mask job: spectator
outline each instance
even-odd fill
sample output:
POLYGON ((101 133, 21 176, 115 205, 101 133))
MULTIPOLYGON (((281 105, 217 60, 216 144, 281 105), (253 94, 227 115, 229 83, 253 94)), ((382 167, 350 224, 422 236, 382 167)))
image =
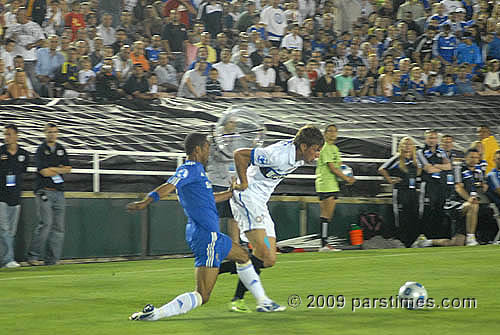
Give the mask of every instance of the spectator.
POLYGON ((94 40, 94 50, 90 55, 91 62, 93 67, 97 65, 98 63, 102 62, 103 58, 102 52, 104 51, 104 47, 103 40, 101 37, 95 37, 94 40))
POLYGON ((462 64, 459 68, 458 76, 456 81, 457 89, 457 94, 461 95, 470 96, 474 96, 476 92, 475 91, 472 85, 471 79, 467 77, 468 68, 466 64, 462 64))
POLYGON ((425 83, 423 79, 422 78, 422 73, 421 68, 416 66, 411 69, 410 75, 409 90, 410 90, 415 94, 417 94, 423 96, 425 93, 425 83))
POLYGON ((245 75, 248 75, 253 72, 251 70, 251 66, 252 64, 248 54, 247 50, 241 50, 239 53, 239 58, 237 62, 235 63, 242 71, 245 75))
POLYGON ((440 94, 443 96, 453 96, 457 94, 457 87, 451 74, 447 74, 445 77, 444 83, 441 85, 440 90, 440 94))
POLYGON ((144 16, 146 17, 142 23, 143 31, 142 35, 149 38, 155 35, 161 34, 162 30, 162 25, 163 23, 161 18, 152 5, 146 6, 144 16))
POLYGON ((32 265, 41 265, 40 258, 45 254, 44 265, 56 265, 61 258, 64 244, 65 220, 64 175, 70 173, 72 168, 65 148, 57 142, 58 134, 58 127, 53 123, 49 123, 44 127, 45 140, 38 148, 35 157, 37 171, 35 185, 35 190, 37 213, 36 227, 33 234, 28 255, 28 263, 32 265))
POLYGON ((480 66, 482 65, 482 61, 481 52, 478 46, 473 41, 470 35, 466 34, 457 48, 457 63, 460 64, 465 63, 472 64, 480 66))
POLYGON ((452 64, 456 62, 456 55, 457 41, 455 36, 451 32, 450 27, 447 23, 442 26, 443 31, 437 39, 435 46, 434 56, 438 58, 442 62, 445 64, 452 64))
MULTIPOLYGON (((384 73, 380 76, 378 80, 379 82, 377 86, 378 91, 378 95, 380 95, 388 97, 392 96, 393 86, 393 72, 395 68, 393 63, 391 62, 384 66, 384 73)), ((355 85, 355 89, 356 91, 356 87, 355 85)))
POLYGON ((123 45, 119 53, 112 57, 112 62, 113 66, 112 67, 114 70, 119 81, 122 82, 126 81, 133 69, 132 61, 130 55, 131 53, 129 45, 123 45))
POLYGON ((208 63, 215 63, 217 58, 216 55, 215 49, 211 46, 211 40, 210 33, 205 31, 201 35, 201 40, 200 42, 195 44, 195 46, 199 48, 204 47, 208 53, 207 57, 206 59, 208 63))
POLYGON ((434 47, 436 33, 437 29, 433 27, 429 27, 425 32, 416 42, 416 46, 415 51, 413 55, 414 58, 421 66, 422 62, 431 60, 434 47))
POLYGON ((148 81, 146 77, 145 77, 143 65, 140 63, 134 63, 134 71, 124 84, 123 89, 129 96, 129 98, 134 99, 138 99, 149 100, 157 98, 157 94, 149 93, 150 89, 148 81))
POLYGON ((78 97, 79 93, 78 92, 80 88, 79 81, 78 77, 80 68, 79 69, 77 57, 78 56, 76 48, 71 47, 68 53, 68 60, 61 65, 55 76, 56 85, 60 88, 63 89, 63 93, 62 97, 67 98, 73 98, 78 97))
POLYGON ((346 65, 350 62, 346 56, 346 47, 342 44, 337 44, 336 49, 336 56, 332 58, 332 60, 335 64, 336 74, 340 74, 345 65, 346 65))
POLYGON ((267 7, 263 9, 260 15, 260 22, 266 24, 266 29, 268 33, 268 39, 275 47, 279 47, 282 38, 284 37, 287 26, 287 22, 286 17, 283 10, 279 8, 280 0, 271 0, 272 5, 267 7))
POLYGON ((65 22, 63 15, 62 7, 59 0, 51 0, 47 9, 45 18, 45 22, 40 23, 38 24, 44 28, 45 34, 49 36, 55 34, 60 33, 62 27, 64 26, 65 22))
POLYGON ((170 15, 171 15, 171 20, 168 24, 164 26, 161 36, 166 45, 166 50, 170 52, 173 57, 173 65, 178 72, 183 72, 185 68, 185 60, 186 44, 188 41, 188 36, 186 31, 186 27, 181 21, 181 13, 177 10, 173 10, 170 15))
POLYGON ((299 26, 296 22, 291 25, 290 33, 289 33, 282 39, 281 44, 281 48, 302 50, 303 46, 303 42, 302 39, 299 34, 299 26))
POLYGON ((120 25, 117 30, 122 29, 126 32, 129 41, 133 41, 135 38, 136 34, 138 30, 136 25, 132 22, 132 15, 130 11, 126 10, 124 10, 121 15, 120 24, 120 25))
POLYGON ((168 64, 168 53, 162 51, 159 56, 159 63, 154 70, 154 72, 158 78, 158 84, 164 91, 169 92, 177 92, 178 88, 177 73, 175 69, 172 65, 168 64))
POLYGON ((208 63, 204 60, 200 60, 195 65, 194 69, 186 71, 183 76, 180 84, 179 89, 177 96, 181 97, 192 98, 198 98, 202 97, 206 95, 206 76, 202 74, 206 71, 208 63))
POLYGON ((43 21, 44 21, 47 9, 47 4, 46 0, 30 0, 26 2, 27 14, 27 16, 31 18, 32 21, 37 23, 38 25, 42 26, 43 21))
POLYGON ((124 45, 130 45, 129 40, 126 31, 122 28, 118 28, 116 31, 116 41, 112 44, 113 52, 114 55, 118 53, 124 45))
POLYGON ((179 15, 178 19, 180 24, 184 25, 186 27, 190 27, 190 15, 198 15, 195 9, 189 0, 167 0, 163 9, 163 16, 168 17, 172 16, 174 9, 176 15, 179 15))
POLYGON ((288 50, 284 49, 279 50, 275 48, 271 48, 270 53, 271 53, 273 62, 272 67, 275 71, 276 75, 275 85, 279 87, 275 89, 283 92, 287 90, 287 82, 291 75, 284 63, 288 58, 288 50), (275 52, 275 50, 279 52, 275 52))
POLYGON ((125 95, 124 91, 120 88, 120 84, 119 80, 115 74, 113 74, 113 68, 108 65, 103 65, 100 72, 96 76, 96 88, 95 95, 98 100, 106 102, 113 102, 120 99, 125 95))
POLYGON ((37 61, 35 70, 38 80, 40 84, 40 96, 45 97, 52 97, 49 94, 49 85, 50 81, 54 79, 55 74, 60 67, 65 61, 65 57, 61 53, 57 51, 57 49, 59 42, 57 35, 51 35, 48 40, 49 46, 48 48, 41 48, 37 50, 37 61))
POLYGON ((112 45, 116 40, 116 35, 115 37, 116 32, 114 28, 112 27, 112 23, 113 19, 111 14, 106 13, 102 17, 102 23, 97 28, 97 33, 103 40, 103 42, 105 46, 112 45))
POLYGON ((26 74, 23 69, 17 68, 15 73, 14 80, 9 83, 7 89, 10 98, 15 99, 28 99, 37 97, 36 93, 28 87, 26 74))
POLYGON ((245 75, 239 67, 235 64, 230 62, 231 55, 231 51, 227 48, 222 51, 221 58, 221 62, 220 62, 212 66, 218 70, 219 78, 223 91, 228 92, 233 91, 236 83, 236 79, 240 81, 241 86, 243 86, 245 92, 248 92, 247 84, 245 80, 245 75))
POLYGON ((491 42, 489 43, 488 48, 488 58, 491 59, 496 59, 500 60, 500 23, 499 21, 496 25, 496 32, 491 42))
POLYGON ((400 6, 399 7, 397 17, 398 20, 403 20, 403 19, 407 13, 411 13, 412 18, 416 20, 420 18, 425 17, 425 11, 424 7, 420 1, 418 0, 407 0, 400 6))
POLYGON ((150 68, 150 67, 149 63, 144 54, 144 42, 140 41, 135 41, 133 45, 133 50, 131 54, 130 53, 130 58, 132 62, 133 65, 138 64, 138 63, 142 65, 141 69, 144 71, 149 72, 150 68))
POLYGON ((335 76, 336 87, 337 91, 337 95, 341 97, 351 96, 355 96, 354 91, 353 81, 352 74, 352 68, 350 65, 346 64, 342 69, 342 73, 335 76))
POLYGON ((275 85, 276 81, 276 72, 272 66, 273 60, 271 56, 265 56, 263 63, 253 68, 252 67, 252 71, 255 75, 257 87, 258 92, 259 91, 272 92, 281 90, 281 87, 275 85))
POLYGON ((96 84, 96 73, 92 69, 91 62, 88 56, 83 56, 80 62, 83 70, 80 70, 78 75, 80 87, 81 87, 82 91, 90 93, 95 91, 96 87, 95 82, 96 84))
POLYGON ((297 49, 293 49, 291 52, 291 56, 289 60, 287 60, 284 64, 289 72, 293 75, 291 76, 296 76, 296 65, 302 61, 302 51, 297 49))
POLYGON ((72 34, 71 42, 72 41, 74 41, 76 37, 76 34, 79 29, 83 29, 86 27, 84 17, 82 13, 81 12, 80 2, 79 1, 75 1, 71 3, 71 5, 72 11, 65 15, 65 26, 71 28, 72 34))
POLYGON ((431 96, 439 96, 441 91, 441 87, 437 80, 437 75, 435 74, 431 74, 428 78, 426 86, 426 95, 431 96))
POLYGON ((122 8, 122 5, 123 1, 109 0, 99 0, 98 3, 99 4, 98 8, 92 7, 93 10, 97 11, 98 9, 99 14, 104 13, 111 15, 112 19, 112 23, 111 23, 114 27, 118 26, 120 17, 120 12, 122 8))
POLYGON ((236 27, 238 31, 242 32, 246 32, 248 28, 256 23, 255 17, 255 13, 256 9, 255 2, 254 0, 250 0, 246 2, 246 10, 241 13, 238 18, 236 23, 236 27))
POLYGON ((444 13, 447 15, 456 11, 457 8, 463 8, 463 4, 462 1, 454 0, 442 0, 441 3, 444 7, 444 13))
POLYGON ((151 40, 152 42, 150 46, 149 46, 145 49, 146 55, 147 60, 153 64, 157 64, 159 60, 159 54, 163 51, 164 51, 162 47, 162 41, 160 35, 154 35, 151 40))
POLYGON ((207 61, 208 53, 208 49, 205 47, 199 47, 198 50, 198 56, 196 61, 192 62, 188 68, 190 70, 194 69, 197 63, 201 61, 207 62, 203 75, 208 77, 208 73, 211 68, 212 68, 212 65, 209 61, 208 63, 207 61))
POLYGON ((217 58, 217 62, 220 62, 221 58, 221 53, 223 49, 232 47, 228 44, 228 39, 225 33, 222 32, 217 35, 217 38, 215 42, 215 46, 214 48, 216 52, 217 58))
POLYGON ((17 54, 15 41, 11 40, 12 39, 7 39, 5 42, 5 48, 1 50, 0 51, 0 58, 5 61, 4 62, 5 70, 6 74, 13 73, 15 69, 14 64, 14 58, 17 54))
POLYGON ((11 268, 17 268, 21 265, 15 261, 14 252, 15 237, 21 209, 20 200, 21 192, 23 185, 23 177, 29 163, 29 153, 18 145, 18 127, 12 124, 7 124, 4 129, 5 144, 0 147, 0 240, 3 247, 0 263, 0 267, 11 268))
POLYGON ((358 66, 361 66, 365 64, 360 56, 359 44, 355 43, 351 43, 350 49, 349 53, 346 58, 347 58, 347 64, 351 65, 353 68, 354 73, 358 72, 357 71, 358 66))
POLYGON ((35 71, 36 61, 36 48, 45 37, 42 28, 36 23, 28 19, 26 15, 26 7, 20 7, 17 12, 16 17, 17 23, 9 27, 6 32, 4 38, 16 41, 18 53, 22 56, 24 61, 25 71, 34 87, 35 91, 39 91, 39 86, 35 71))
POLYGON ((495 92, 496 94, 500 89, 500 61, 496 59, 494 59, 489 61, 488 71, 486 75, 483 83, 486 89, 486 92, 489 93, 495 92))
POLYGON ((325 65, 325 69, 326 73, 320 78, 318 80, 315 86, 315 95, 319 97, 336 97, 336 87, 334 75, 335 71, 335 64, 331 61, 327 61, 325 65))
POLYGON ((304 63, 300 62, 295 67, 296 73, 293 77, 288 80, 288 93, 293 96, 300 97, 309 97, 311 93, 310 81, 305 72, 305 67, 304 63))
MULTIPOLYGON (((205 30, 210 33, 212 38, 215 39, 218 33, 222 32, 222 21, 223 9, 222 5, 215 0, 208 0, 205 4, 200 6, 198 16, 205 25, 205 30)), ((212 61, 215 62, 215 59, 212 61)))
POLYGON ((489 173, 496 164, 494 160, 495 153, 499 148, 497 141, 491 132, 490 128, 486 125, 483 125, 477 128, 479 138, 483 147, 484 159, 487 163, 486 173, 489 173))
POLYGON ((263 60, 266 55, 265 50, 265 42, 262 40, 258 40, 256 43, 256 50, 250 54, 250 58, 252 62, 253 65, 256 66, 262 64, 263 60))
POLYGON ((206 95, 209 97, 213 97, 222 96, 222 90, 221 85, 218 79, 219 78, 219 74, 217 68, 213 67, 209 72, 209 78, 206 83, 206 95))

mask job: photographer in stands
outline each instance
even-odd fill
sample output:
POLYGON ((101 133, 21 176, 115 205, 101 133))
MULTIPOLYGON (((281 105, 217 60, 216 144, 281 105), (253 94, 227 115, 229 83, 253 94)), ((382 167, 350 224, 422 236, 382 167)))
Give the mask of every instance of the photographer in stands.
POLYGON ((409 137, 404 137, 399 141, 398 153, 382 165, 378 170, 388 183, 393 185, 393 207, 395 224, 399 229, 399 237, 406 247, 410 247, 417 237, 419 233, 418 206, 418 198, 416 188, 416 177, 421 175, 422 170, 418 165, 415 142, 409 137))

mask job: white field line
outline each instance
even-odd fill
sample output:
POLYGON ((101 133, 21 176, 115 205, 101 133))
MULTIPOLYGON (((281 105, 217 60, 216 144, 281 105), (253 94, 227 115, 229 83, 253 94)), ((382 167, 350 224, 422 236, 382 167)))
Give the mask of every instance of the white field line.
MULTIPOLYGON (((431 253, 427 252, 412 252, 391 254, 383 255, 342 257, 338 257, 338 253, 335 253, 335 257, 329 258, 310 259, 304 260, 299 260, 281 261, 277 263, 277 267, 286 266, 289 262, 290 264, 299 263, 322 262, 338 261, 358 259, 367 259, 391 257, 395 257, 414 256, 420 254, 430 254, 438 256, 440 255, 459 254, 490 253, 496 253, 500 252, 500 248, 496 249, 480 249, 476 247, 475 250, 453 251, 436 251, 431 253)), ((28 276, 18 277, 0 278, 0 281, 9 281, 27 279, 41 279, 48 278, 71 277, 87 277, 94 276, 107 277, 112 273, 120 276, 129 274, 148 273, 171 271, 175 271, 177 272, 185 270, 191 270, 195 268, 191 266, 192 267, 173 268, 155 269, 136 271, 122 271, 110 269, 108 274, 97 273, 95 274, 86 274, 78 273, 72 274, 28 276)), ((0 275, 8 273, 8 271, 1 271, 0 275)))

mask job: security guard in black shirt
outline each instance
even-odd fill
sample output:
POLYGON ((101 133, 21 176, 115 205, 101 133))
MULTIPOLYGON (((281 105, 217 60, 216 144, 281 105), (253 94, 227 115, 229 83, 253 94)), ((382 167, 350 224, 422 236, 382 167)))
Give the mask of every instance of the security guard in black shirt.
POLYGON ((5 145, 0 147, 0 267, 14 268, 21 266, 14 259, 14 241, 20 214, 20 198, 23 182, 23 175, 26 171, 29 160, 29 153, 17 145, 18 136, 18 128, 13 124, 5 126, 4 132, 5 140, 5 145))
POLYGON ((64 181, 63 175, 71 172, 71 166, 65 148, 60 144, 56 142, 58 134, 58 127, 53 123, 48 123, 45 127, 45 132, 46 140, 38 147, 35 159, 38 172, 35 184, 35 190, 38 219, 38 224, 35 230, 28 255, 28 262, 32 265, 40 265, 39 261, 42 256, 42 249, 47 251, 44 257, 45 265, 52 265, 57 263, 61 257, 64 240, 65 224, 65 212, 64 181))
POLYGON ((446 181, 446 173, 451 170, 451 164, 447 156, 445 151, 438 146, 438 135, 436 130, 429 130, 425 132, 425 148, 417 150, 417 155, 419 162, 423 169, 422 181, 420 189, 419 214, 422 222, 422 232, 428 237, 433 237, 440 234, 439 228, 442 224, 444 216, 444 206, 446 199, 447 186, 446 181))

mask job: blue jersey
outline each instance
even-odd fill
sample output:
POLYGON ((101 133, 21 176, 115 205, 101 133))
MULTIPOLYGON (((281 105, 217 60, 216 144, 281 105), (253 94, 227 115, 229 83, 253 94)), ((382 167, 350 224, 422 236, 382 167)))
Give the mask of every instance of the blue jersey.
POLYGON ((206 175, 204 167, 201 163, 188 160, 182 165, 177 168, 175 175, 169 178, 167 182, 176 186, 180 204, 181 204, 188 219, 188 225, 192 225, 192 227, 187 227, 186 232, 186 239, 190 241, 194 232, 198 228, 202 228, 206 231, 211 232, 220 232, 219 225, 219 218, 216 206, 211 183, 206 175))
POLYGON ((421 82, 416 82, 412 80, 411 80, 409 85, 409 89, 413 89, 414 90, 419 94, 423 95, 425 91, 425 84, 423 80, 419 81, 421 82))
POLYGON ((458 64, 464 63, 473 64, 482 64, 482 57, 481 52, 478 46, 474 43, 472 45, 468 45, 465 43, 460 43, 457 48, 457 60, 458 64))
POLYGON ((402 94, 401 87, 399 86, 397 86, 393 84, 392 87, 392 95, 395 96, 401 96, 402 94))
POLYGON ((454 60, 455 55, 456 57, 457 42, 456 38, 453 34, 449 36, 440 36, 437 40, 437 44, 436 42, 435 47, 437 52, 436 56, 439 55, 445 60, 451 64, 454 60))

